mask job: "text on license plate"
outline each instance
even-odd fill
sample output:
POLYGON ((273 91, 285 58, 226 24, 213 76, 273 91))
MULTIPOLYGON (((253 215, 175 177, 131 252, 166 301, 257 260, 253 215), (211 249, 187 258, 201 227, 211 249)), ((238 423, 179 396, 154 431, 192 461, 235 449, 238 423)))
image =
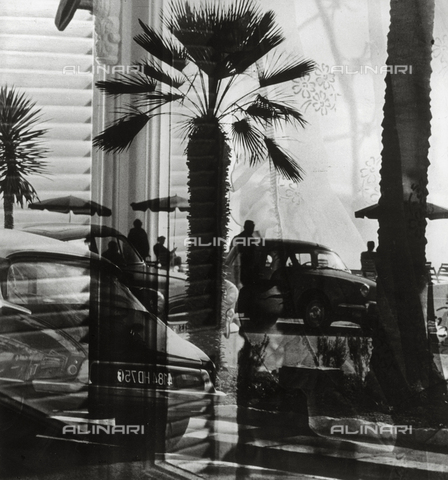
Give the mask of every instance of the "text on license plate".
POLYGON ((173 385, 173 380, 171 374, 166 372, 160 372, 139 370, 127 369, 118 369, 117 372, 116 379, 120 384, 137 385, 147 385, 163 387, 169 387, 173 385))

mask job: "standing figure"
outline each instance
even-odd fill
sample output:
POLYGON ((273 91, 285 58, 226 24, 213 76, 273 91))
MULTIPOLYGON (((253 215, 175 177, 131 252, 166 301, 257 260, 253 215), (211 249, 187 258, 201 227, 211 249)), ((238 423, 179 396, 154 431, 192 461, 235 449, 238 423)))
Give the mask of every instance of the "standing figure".
POLYGON ((367 241, 367 251, 362 252, 360 258, 362 275, 370 279, 376 280, 377 275, 376 266, 376 253, 374 250, 376 244, 372 241, 367 241))
POLYGON ((243 286, 254 283, 255 279, 255 244, 249 239, 252 239, 255 228, 255 223, 251 220, 246 220, 244 224, 243 231, 232 239, 231 247, 237 247, 240 255, 240 281, 243 286))
POLYGON ((150 250, 148 238, 146 231, 142 228, 142 224, 141 220, 137 219, 133 223, 134 227, 130 229, 128 236, 129 241, 136 249, 145 261, 149 256, 149 248, 150 250))

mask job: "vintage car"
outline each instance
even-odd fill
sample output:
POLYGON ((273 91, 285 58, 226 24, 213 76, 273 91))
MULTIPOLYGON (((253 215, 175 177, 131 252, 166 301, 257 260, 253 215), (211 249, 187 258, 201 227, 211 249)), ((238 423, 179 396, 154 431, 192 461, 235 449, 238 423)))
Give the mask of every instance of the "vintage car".
POLYGON ((126 237, 116 229, 103 225, 56 224, 35 224, 22 226, 21 230, 74 244, 101 255, 107 250, 109 242, 113 241, 117 244, 119 256, 121 260, 119 266, 125 275, 124 281, 148 309, 164 319, 165 313, 173 315, 185 312, 186 276, 183 272, 159 268, 155 263, 148 264, 126 237), (169 301, 165 305, 165 299, 168 294, 169 301), (169 292, 167 292, 167 285, 169 285, 169 292))
POLYGON ((301 241, 254 238, 248 245, 235 245, 228 254, 226 264, 228 279, 240 288, 237 310, 249 318, 252 323, 266 326, 273 325, 279 318, 302 319, 308 328, 323 328, 338 320, 346 320, 361 324, 367 321, 376 303, 376 285, 374 281, 351 273, 337 254, 327 247, 314 243, 301 241))
POLYGON ((208 356, 191 343, 181 338, 154 315, 148 312, 135 296, 118 279, 116 266, 92 253, 86 252, 64 242, 18 231, 0 230, 0 419, 2 432, 10 428, 10 434, 20 433, 12 420, 19 417, 49 422, 60 426, 59 433, 75 434, 84 427, 83 435, 93 425, 132 425, 141 428, 137 433, 145 431, 153 436, 156 422, 173 435, 182 435, 187 427, 190 416, 203 412, 220 394, 213 386, 214 366, 208 356))

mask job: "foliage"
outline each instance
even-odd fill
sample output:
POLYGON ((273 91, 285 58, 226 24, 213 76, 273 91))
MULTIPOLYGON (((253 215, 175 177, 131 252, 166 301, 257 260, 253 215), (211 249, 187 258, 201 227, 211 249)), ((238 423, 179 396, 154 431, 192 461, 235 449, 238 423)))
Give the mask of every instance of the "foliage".
POLYGON ((369 368, 369 364, 372 353, 372 342, 370 338, 362 337, 356 336, 358 337, 348 337, 347 342, 349 350, 348 354, 354 366, 355 372, 357 377, 364 381, 364 380, 369 368))
POLYGON ((121 152, 129 148, 135 138, 152 119, 174 112, 179 121, 176 127, 186 143, 190 210, 189 221, 189 236, 201 239, 202 248, 190 244, 188 253, 189 273, 188 307, 192 324, 219 323, 222 286, 223 245, 203 248, 217 238, 226 238, 229 214, 228 195, 229 188, 228 173, 232 151, 253 166, 267 160, 287 179, 297 182, 302 179, 303 172, 295 160, 274 138, 279 127, 290 124, 300 128, 306 121, 292 103, 293 95, 287 93, 283 87, 290 81, 305 76, 313 69, 314 64, 296 56, 276 53, 276 49, 284 40, 280 27, 276 25, 274 12, 262 13, 254 0, 236 0, 230 6, 210 0, 195 7, 187 1, 174 1, 163 18, 161 32, 140 21, 142 31, 133 38, 149 55, 147 59, 136 63, 131 72, 109 80, 97 82, 97 87, 108 96, 131 95, 130 99, 119 113, 120 117, 94 139, 94 145, 107 152, 121 152))
POLYGON ((345 338, 338 335, 332 340, 326 336, 319 336, 318 338, 317 355, 321 365, 326 367, 341 368, 348 355, 345 338))
POLYGON ((46 130, 36 128, 37 124, 41 121, 39 109, 35 108, 35 104, 23 93, 17 92, 13 87, 3 86, 0 90, 0 191, 3 195, 5 208, 5 228, 12 228, 13 224, 12 215, 12 208, 14 201, 23 206, 24 201, 30 202, 38 198, 35 190, 26 177, 35 174, 40 174, 45 171, 46 163, 41 160, 47 152, 40 141, 46 130))
POLYGON ((151 119, 164 113, 163 107, 176 101, 182 108, 182 131, 187 139, 193 135, 203 118, 216 118, 222 130, 226 131, 234 146, 247 155, 251 166, 268 158, 279 172, 289 179, 297 181, 303 176, 301 170, 292 157, 280 147, 274 139, 266 135, 265 130, 287 123, 303 126, 305 122, 301 114, 288 100, 280 88, 272 88, 308 74, 314 67, 314 63, 294 56, 273 55, 273 50, 285 40, 272 12, 262 13, 253 1, 240 1, 226 7, 219 2, 207 2, 200 7, 192 6, 188 1, 171 3, 171 10, 163 20, 165 30, 162 34, 140 21, 143 32, 134 37, 135 41, 149 53, 149 59, 135 64, 138 69, 115 79, 97 82, 98 88, 110 96, 133 95, 134 99, 122 111, 122 116, 94 139, 94 144, 107 152, 119 152, 128 148, 136 136, 151 119))
POLYGON ((238 404, 242 405, 247 403, 251 398, 258 398, 263 395, 263 391, 266 387, 269 391, 271 389, 272 381, 268 372, 262 372, 263 381, 260 382, 255 379, 260 377, 259 373, 262 368, 267 347, 269 343, 269 338, 266 334, 261 342, 251 342, 246 338, 243 346, 238 354, 238 371, 237 384, 238 404), (265 380, 266 375, 269 377, 267 383, 265 380))

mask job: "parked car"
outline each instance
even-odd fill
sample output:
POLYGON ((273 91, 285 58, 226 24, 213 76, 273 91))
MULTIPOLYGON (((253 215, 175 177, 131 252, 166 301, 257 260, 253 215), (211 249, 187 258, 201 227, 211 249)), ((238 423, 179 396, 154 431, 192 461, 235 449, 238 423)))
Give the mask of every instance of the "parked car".
POLYGON ((374 281, 351 273, 337 254, 327 247, 314 243, 290 240, 254 239, 252 245, 245 246, 237 245, 230 250, 226 263, 229 280, 240 287, 237 310, 256 324, 272 325, 280 318, 303 319, 306 326, 312 328, 323 328, 338 320, 347 320, 363 324, 376 304, 376 285, 374 281), (245 284, 241 283, 241 268, 249 268, 250 272, 244 276, 245 284))
POLYGON ((68 242, 98 254, 102 255, 106 252, 111 241, 116 242, 118 250, 118 256, 120 260, 115 262, 125 274, 125 281, 132 291, 150 311, 163 318, 167 315, 173 315, 181 313, 185 313, 186 281, 185 273, 172 270, 169 273, 169 292, 167 292, 167 269, 158 268, 155 263, 149 265, 141 256, 132 244, 128 241, 127 237, 115 229, 104 225, 54 224, 32 224, 20 228, 24 231, 68 242), (167 312, 165 301, 167 293, 169 298, 167 312))
MULTIPOLYGON (((180 337, 155 316, 147 311, 141 303, 117 277, 117 267, 93 253, 86 252, 64 242, 18 231, 0 230, 0 421, 7 423, 0 426, 4 432, 12 417, 25 415, 59 425, 150 425, 152 417, 164 418, 171 434, 183 434, 191 416, 204 411, 219 394, 211 381, 214 376, 214 366, 207 355, 194 345, 180 337)), ((17 433, 11 424, 11 433, 17 433)), ((149 426, 147 433, 154 435, 149 426)))

